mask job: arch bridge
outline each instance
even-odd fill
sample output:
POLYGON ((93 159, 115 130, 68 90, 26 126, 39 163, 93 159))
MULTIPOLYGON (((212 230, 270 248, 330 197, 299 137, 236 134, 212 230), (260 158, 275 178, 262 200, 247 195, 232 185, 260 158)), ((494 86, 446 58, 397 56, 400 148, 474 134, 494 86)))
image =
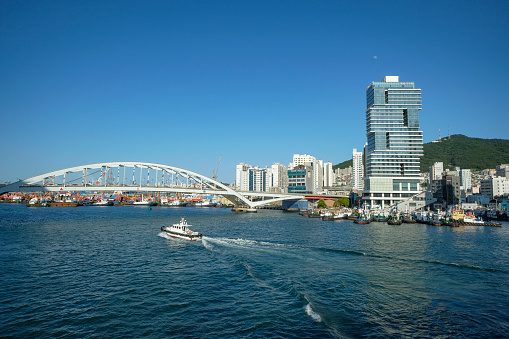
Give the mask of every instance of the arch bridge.
POLYGON ((143 162, 106 162, 72 167, 34 176, 5 186, 0 187, 0 194, 11 192, 33 192, 86 191, 100 192, 102 191, 157 192, 220 195, 228 199, 237 207, 246 207, 253 208, 281 200, 295 200, 304 199, 304 195, 290 194, 282 194, 262 192, 238 192, 227 186, 215 180, 188 170, 172 166, 143 162), (255 201, 248 198, 257 195, 259 200, 255 201))

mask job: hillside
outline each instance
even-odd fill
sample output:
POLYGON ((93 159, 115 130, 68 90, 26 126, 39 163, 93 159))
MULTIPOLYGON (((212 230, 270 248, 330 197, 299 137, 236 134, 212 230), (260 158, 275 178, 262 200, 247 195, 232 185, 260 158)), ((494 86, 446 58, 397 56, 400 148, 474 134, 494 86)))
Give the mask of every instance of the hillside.
MULTIPOLYGON (((444 168, 448 168, 452 169, 457 166, 458 167, 467 169, 478 170, 489 168, 493 168, 503 163, 509 163, 509 140, 503 139, 490 139, 472 138, 459 134, 453 135, 449 138, 443 138, 441 142, 434 143, 430 142, 423 145, 424 151, 424 155, 420 161, 420 171, 425 173, 434 162, 444 162, 444 168)), ((333 168, 345 168, 352 165, 351 159, 333 166, 333 168)))
POLYGON ((472 138, 459 134, 446 138, 442 139, 442 142, 436 143, 428 143, 424 144, 424 155, 421 159, 420 168, 421 172, 428 171, 429 167, 435 162, 444 162, 444 168, 452 168, 456 167, 478 170, 489 168, 493 168, 503 163, 509 163, 509 140, 501 139, 490 139, 472 138))
POLYGON ((347 160, 341 163, 337 164, 333 166, 333 170, 336 170, 338 168, 342 169, 347 168, 351 166, 353 166, 353 160, 351 159, 349 160, 347 160))

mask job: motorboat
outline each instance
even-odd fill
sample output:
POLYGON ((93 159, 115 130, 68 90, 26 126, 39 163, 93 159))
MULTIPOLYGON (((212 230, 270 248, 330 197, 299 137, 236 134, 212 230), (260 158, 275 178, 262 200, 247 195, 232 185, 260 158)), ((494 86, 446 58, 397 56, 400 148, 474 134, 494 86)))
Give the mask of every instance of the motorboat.
POLYGON ((188 227, 192 226, 188 224, 184 217, 182 217, 179 223, 175 224, 171 226, 162 226, 160 229, 170 236, 176 238, 180 238, 192 241, 196 241, 197 240, 202 239, 202 235, 197 232, 193 231, 188 227))

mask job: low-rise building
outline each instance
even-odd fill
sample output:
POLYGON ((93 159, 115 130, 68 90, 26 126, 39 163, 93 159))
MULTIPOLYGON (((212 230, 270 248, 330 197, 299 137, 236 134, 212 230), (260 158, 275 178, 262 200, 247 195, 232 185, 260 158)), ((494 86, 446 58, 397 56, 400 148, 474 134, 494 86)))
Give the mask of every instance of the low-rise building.
POLYGON ((293 168, 288 170, 288 193, 312 194, 316 193, 314 190, 313 167, 309 165, 298 165, 293 168))

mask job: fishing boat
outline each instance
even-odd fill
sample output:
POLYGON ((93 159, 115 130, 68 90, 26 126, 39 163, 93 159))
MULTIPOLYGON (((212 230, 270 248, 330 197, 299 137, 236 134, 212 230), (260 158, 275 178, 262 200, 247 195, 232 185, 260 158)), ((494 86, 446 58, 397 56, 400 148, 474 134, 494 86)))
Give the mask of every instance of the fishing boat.
POLYGON ((389 216, 387 216, 382 210, 381 212, 375 213, 374 213, 373 217, 373 221, 378 222, 387 222, 389 220, 389 216))
POLYGON ((48 207, 48 205, 44 199, 41 199, 40 202, 38 197, 35 197, 31 199, 30 200, 26 205, 28 207, 48 207))
POLYGON ((142 197, 140 201, 135 201, 131 204, 139 206, 141 205, 144 206, 155 206, 157 205, 157 201, 156 203, 153 198, 147 198, 142 195, 142 197))
POLYGON ((93 203, 92 202, 92 206, 111 206, 113 205, 113 201, 105 199, 106 198, 101 198, 101 199, 93 203))
POLYGON ((193 231, 188 227, 192 226, 188 224, 184 217, 182 217, 179 223, 171 226, 162 226, 160 229, 170 236, 174 238, 179 238, 194 241, 202 239, 202 235, 197 232, 193 231))
POLYGON ((341 220, 345 219, 345 215, 339 211, 334 211, 336 212, 329 212, 323 215, 322 218, 323 221, 330 221, 341 220))
POLYGON ((207 199, 205 200, 198 201, 193 205, 196 207, 214 207, 218 204, 217 203, 212 201, 213 200, 207 199))
POLYGON ((398 213, 394 213, 396 214, 391 215, 388 221, 386 222, 390 225, 400 225, 402 224, 402 220, 400 214, 398 213))
POLYGON ((358 218, 354 220, 354 223, 361 224, 368 224, 373 220, 372 216, 368 213, 361 213, 358 218))
POLYGON ((416 223, 416 220, 412 214, 408 213, 407 214, 403 216, 402 222, 407 223, 416 223))

